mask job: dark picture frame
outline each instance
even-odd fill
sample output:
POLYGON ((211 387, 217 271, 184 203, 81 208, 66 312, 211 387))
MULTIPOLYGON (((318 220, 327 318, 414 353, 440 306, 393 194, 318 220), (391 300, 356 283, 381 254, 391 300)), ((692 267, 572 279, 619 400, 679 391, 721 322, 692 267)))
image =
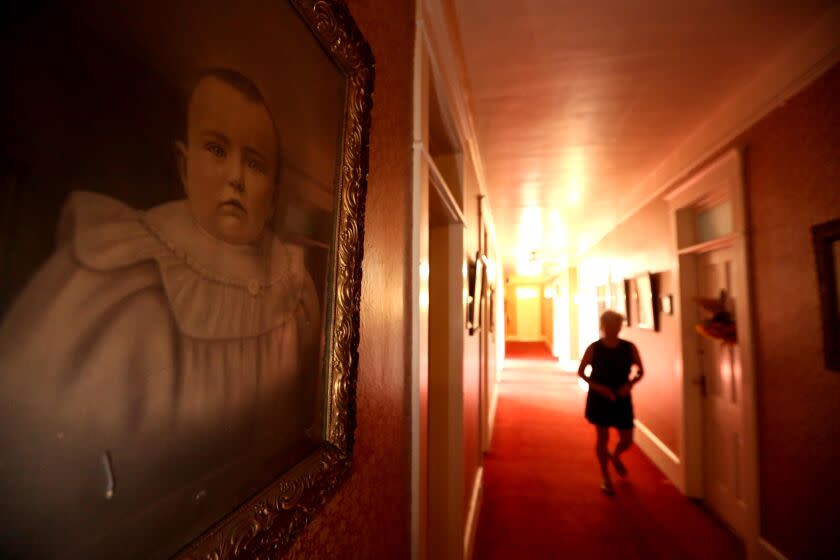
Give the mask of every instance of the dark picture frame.
POLYGON ((624 306, 623 310, 625 317, 625 322, 627 326, 633 326, 631 318, 631 291, 633 288, 633 283, 631 279, 623 279, 624 289, 624 306))
POLYGON ((495 321, 496 323, 494 308, 495 303, 496 291, 494 288, 488 289, 488 305, 487 307, 488 311, 487 324, 488 332, 492 334, 495 332, 495 321))
POLYGON ((840 372, 840 218, 812 226, 811 232, 816 264, 821 316, 825 368, 840 372))
POLYGON ((660 308, 662 313, 668 315, 674 315, 673 302, 673 294, 660 295, 659 302, 660 308))
MULTIPOLYGON (((210 405, 190 418, 203 439, 194 444, 183 436, 153 468, 131 470, 131 460, 155 455, 131 447, 134 434, 114 429, 110 441, 131 451, 129 460, 104 447, 93 447, 91 474, 79 475, 78 488, 87 484, 97 492, 51 502, 50 484, 32 483, 36 491, 2 507, 2 515, 12 523, 0 541, 0 556, 42 556, 41 543, 49 556, 231 559, 277 557, 288 548, 350 474, 353 462, 363 248, 375 58, 343 0, 278 0, 260 5, 269 13, 282 15, 281 21, 260 21, 260 14, 246 13, 255 33, 221 37, 213 32, 225 28, 220 11, 200 3, 156 1, 131 5, 135 18, 99 0, 85 0, 85 6, 35 2, 4 20, 4 45, 15 45, 17 60, 9 53, 8 65, 31 85, 9 87, 3 100, 18 102, 19 120, 6 102, 4 127, 0 172, 0 320, 15 314, 17 301, 43 263, 58 253, 53 246, 63 198, 72 190, 89 190, 99 199, 110 197, 138 216, 182 196, 170 141, 181 132, 180 98, 203 79, 198 71, 211 68, 250 80, 233 94, 266 106, 275 126, 289 115, 332 114, 308 129, 296 121, 278 139, 278 182, 289 190, 271 198, 283 245, 294 246, 301 267, 313 280, 313 313, 287 320, 311 326, 312 337, 283 334, 289 346, 307 348, 294 357, 292 389, 274 389, 284 405, 304 382, 306 393, 297 407, 275 407, 276 416, 237 405, 229 415, 240 421, 227 437, 241 453, 218 465, 216 449, 206 470, 159 482, 159 465, 201 465, 211 453, 201 446, 218 435, 201 423, 213 413, 210 405), (183 27, 182 50, 169 52, 154 31, 167 19, 161 15, 173 15, 166 25, 183 27), (128 471, 160 493, 145 497, 134 491, 129 506, 123 506, 131 481, 128 471), (265 38, 283 35, 289 52, 266 52, 265 38), (287 432, 282 411, 293 418, 295 434, 281 445, 273 434, 287 432), (296 62, 293 53, 304 52, 326 70, 324 81, 308 61, 296 62), (36 527, 44 502, 62 513, 36 527), (266 445, 264 456, 248 450, 243 434, 266 445), (306 166, 294 167, 298 155, 327 178, 308 176, 306 166), (56 30, 81 43, 45 42, 56 30), (49 134, 17 137, 32 123, 49 134), (24 531, 36 531, 44 542, 23 541, 24 531), (133 35, 109 24, 109 18, 137 32, 133 35), (81 66, 61 68, 62 56, 81 66), (38 163, 49 158, 51 167, 43 172, 38 163), (68 130, 77 134, 78 142, 67 142, 68 130), (87 511, 94 511, 98 521, 86 521, 87 511), (62 529, 51 530, 53 520, 60 518, 62 529), (307 106, 307 112, 296 111, 294 101, 307 106), (84 500, 86 509, 66 506, 84 500), (90 145, 104 148, 102 152, 85 151, 90 145), (216 26, 201 30, 205 18, 216 26), (167 533, 173 519, 179 526, 167 533), (33 51, 35 63, 24 59, 33 51), (191 19, 191 9, 203 16, 191 19)), ((74 410, 121 407, 110 395, 88 391, 79 398, 74 410)), ((60 419, 69 429, 53 434, 52 447, 71 444, 73 435, 84 431, 69 412, 60 419)), ((13 348, 11 335, 0 346, 0 373, 19 371, 23 360, 3 362, 13 348)), ((279 284, 267 275, 243 284, 253 297, 279 284)), ((0 439, 4 455, 23 440, 7 428, 0 439)), ((3 409, 16 398, 9 384, 0 386, 3 409)), ((5 411, 7 425, 26 425, 26 416, 5 411)), ((4 491, 14 486, 6 463, 4 491)), ((212 309, 223 309, 228 300, 214 299, 212 309)), ((91 337, 84 348, 105 346, 91 337)), ((86 241, 92 247, 102 240, 92 234, 86 241)), ((274 322, 249 340, 273 331, 274 322)), ((253 362, 239 361, 243 371, 253 362)), ((168 432, 154 427, 162 439, 168 432)), ((218 1, 222 10, 235 8, 218 1)), ((242 372, 233 368, 229 380, 242 372)))
POLYGON ((621 313, 624 317, 624 325, 629 326, 630 317, 628 303, 628 287, 626 279, 618 279, 610 283, 610 296, 611 308, 615 311, 621 313))
POLYGON ((606 284, 596 286, 597 315, 599 319, 606 310, 610 308, 610 292, 609 294, 610 287, 606 284))
POLYGON ((635 326, 642 329, 659 331, 658 279, 655 275, 649 272, 636 275, 633 280, 633 297, 637 320, 635 326))
POLYGON ((469 298, 467 326, 469 335, 473 335, 481 329, 482 315, 482 307, 485 285, 484 279, 486 267, 485 265, 486 257, 482 255, 477 255, 476 259, 469 265, 469 298))

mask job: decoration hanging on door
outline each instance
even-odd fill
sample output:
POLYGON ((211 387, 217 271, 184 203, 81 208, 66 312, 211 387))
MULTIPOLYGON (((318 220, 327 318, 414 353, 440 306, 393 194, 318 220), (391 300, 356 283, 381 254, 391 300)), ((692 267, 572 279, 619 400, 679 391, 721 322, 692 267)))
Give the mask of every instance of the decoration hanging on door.
POLYGON ((726 291, 722 289, 719 298, 708 298, 698 297, 694 299, 704 310, 712 314, 711 318, 706 319, 695 326, 695 330, 704 337, 721 342, 728 345, 733 345, 737 343, 736 323, 732 313, 728 311, 728 299, 726 291))

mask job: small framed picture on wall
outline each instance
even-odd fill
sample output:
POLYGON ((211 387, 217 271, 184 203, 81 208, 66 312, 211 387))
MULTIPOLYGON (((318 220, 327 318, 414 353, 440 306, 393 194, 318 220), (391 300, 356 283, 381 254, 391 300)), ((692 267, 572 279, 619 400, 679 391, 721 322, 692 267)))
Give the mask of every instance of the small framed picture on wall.
POLYGON ((644 273, 636 276, 634 280, 635 287, 634 302, 637 320, 637 326, 643 329, 658 330, 658 326, 656 314, 656 307, 655 303, 656 299, 655 287, 652 274, 648 273, 644 273))
POLYGON ((625 325, 629 325, 629 312, 627 300, 626 280, 620 279, 611 283, 610 288, 611 295, 610 302, 610 308, 624 316, 624 321, 625 325))

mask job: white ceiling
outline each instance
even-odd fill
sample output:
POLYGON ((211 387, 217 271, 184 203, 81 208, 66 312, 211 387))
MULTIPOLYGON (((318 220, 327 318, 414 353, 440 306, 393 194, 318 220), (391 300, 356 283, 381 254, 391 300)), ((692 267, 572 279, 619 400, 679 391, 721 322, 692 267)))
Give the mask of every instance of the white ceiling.
POLYGON ((649 195, 634 188, 721 104, 810 27, 835 1, 825 0, 452 0, 462 43, 468 89, 502 256, 510 263, 524 251, 537 250, 548 258, 574 257, 581 246, 590 245, 613 227, 618 219, 649 195))

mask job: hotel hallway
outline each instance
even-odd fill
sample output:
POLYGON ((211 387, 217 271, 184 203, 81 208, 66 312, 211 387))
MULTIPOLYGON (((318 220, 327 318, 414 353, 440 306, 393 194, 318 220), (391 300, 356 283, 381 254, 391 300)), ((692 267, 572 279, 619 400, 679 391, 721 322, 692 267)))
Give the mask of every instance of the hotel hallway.
MULTIPOLYGON (((630 474, 625 481, 615 476, 616 492, 612 498, 602 494, 594 450, 594 431, 582 415, 585 394, 578 385, 575 374, 563 371, 551 361, 534 359, 536 353, 531 353, 532 359, 507 360, 500 387, 496 421, 491 451, 487 454, 484 470, 484 494, 476 541, 475 558, 479 560, 502 558, 540 559, 545 558, 586 559, 704 559, 727 560, 744 558, 740 543, 700 507, 684 497, 635 446, 623 457, 630 474)), ((612 433, 610 447, 614 446, 617 435, 612 433)))

